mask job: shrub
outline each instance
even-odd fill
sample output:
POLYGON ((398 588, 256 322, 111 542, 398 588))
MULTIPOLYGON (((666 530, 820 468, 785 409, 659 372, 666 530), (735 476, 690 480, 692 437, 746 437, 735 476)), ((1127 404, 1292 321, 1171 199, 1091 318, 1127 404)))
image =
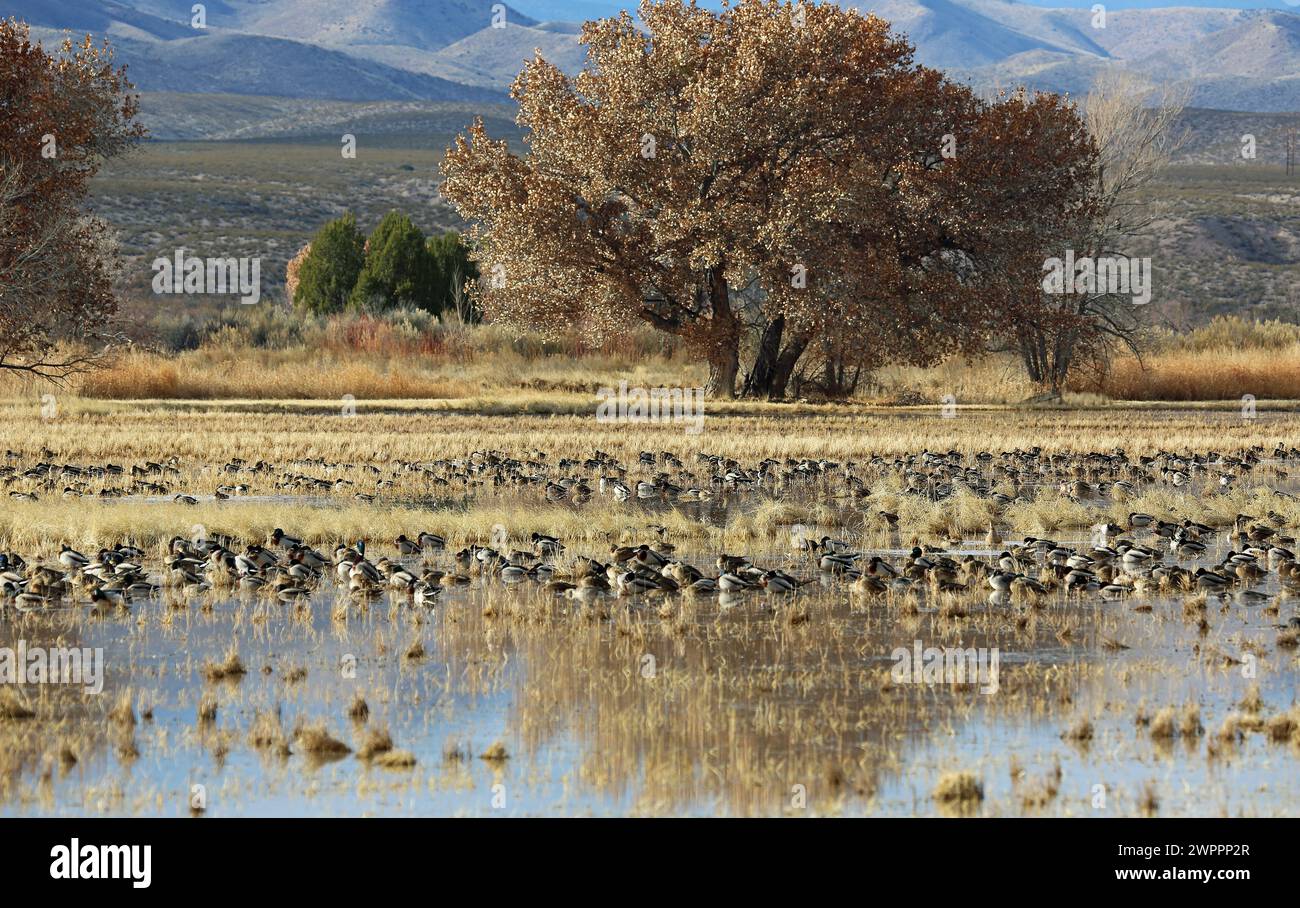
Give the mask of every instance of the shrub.
POLYGON ((313 313, 331 313, 341 311, 352 294, 365 262, 365 241, 353 215, 349 213, 323 226, 311 242, 311 249, 298 272, 298 285, 293 302, 301 310, 313 313))
POLYGON ((395 306, 417 307, 437 311, 437 297, 442 285, 436 263, 426 248, 424 235, 408 216, 392 210, 381 221, 372 233, 366 246, 365 260, 349 299, 350 309, 382 311, 395 306))

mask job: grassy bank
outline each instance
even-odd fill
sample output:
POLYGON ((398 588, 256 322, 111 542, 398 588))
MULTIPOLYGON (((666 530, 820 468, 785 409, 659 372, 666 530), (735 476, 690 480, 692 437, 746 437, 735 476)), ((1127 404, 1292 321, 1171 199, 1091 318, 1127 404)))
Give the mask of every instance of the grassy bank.
MULTIPOLYGON (((370 400, 478 401, 486 412, 541 411, 565 412, 588 408, 601 387, 702 387, 708 375, 704 366, 671 338, 640 327, 598 341, 573 330, 552 341, 490 325, 447 324, 421 311, 392 312, 381 316, 351 314, 329 318, 301 317, 270 306, 198 323, 183 315, 162 325, 154 343, 117 352, 100 370, 74 379, 65 390, 82 398, 108 400, 370 400)), ((1152 332, 1141 360, 1128 354, 1116 358, 1105 373, 1076 375, 1068 386, 1066 404, 1091 407, 1113 401, 1240 402, 1245 394, 1262 401, 1300 400, 1300 325, 1224 318, 1189 333, 1152 332)), ((992 354, 973 359, 955 358, 928 368, 887 366, 863 378, 854 398, 858 403, 892 405, 937 405, 950 395, 961 405, 996 405, 1023 402, 1044 390, 1028 380, 1019 359, 1009 354, 992 354)), ((0 396, 38 395, 51 389, 0 378, 0 396)))

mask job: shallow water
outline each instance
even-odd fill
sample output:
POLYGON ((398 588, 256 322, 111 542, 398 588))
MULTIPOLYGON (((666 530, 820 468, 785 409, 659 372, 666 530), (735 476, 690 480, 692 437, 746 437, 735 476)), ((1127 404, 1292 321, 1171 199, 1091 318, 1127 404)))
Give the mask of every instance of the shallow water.
MULTIPOLYGON (((104 649, 104 704, 129 688, 138 719, 125 751, 112 735, 78 743, 76 765, 59 768, 45 743, 0 796, 0 815, 187 815, 198 784, 209 816, 270 815, 879 814, 944 814, 930 794, 945 771, 968 770, 983 784, 984 800, 964 810, 984 814, 1132 815, 1145 807, 1166 815, 1300 814, 1300 749, 1253 732, 1230 746, 1216 742, 1221 722, 1257 684, 1266 719, 1293 706, 1300 676, 1294 649, 1278 648, 1274 626, 1296 613, 1295 597, 1281 599, 1279 612, 1210 599, 1203 632, 1178 597, 1106 602, 1057 596, 1038 609, 987 603, 988 589, 954 603, 851 600, 847 586, 825 577, 794 596, 743 595, 729 600, 610 600, 605 617, 546 596, 532 583, 510 588, 491 578, 445 592, 433 612, 383 600, 334 616, 340 597, 329 584, 304 606, 217 597, 137 603, 129 616, 8 615, 0 620, 0 647, 60 636, 63 644, 104 649), (332 735, 355 748, 358 728, 345 712, 358 692, 370 706, 369 725, 387 727, 397 748, 414 753, 414 768, 383 769, 352 755, 321 762, 300 750, 283 759, 253 748, 247 733, 258 710, 279 710, 287 733, 300 721, 324 720, 332 735), (887 683, 893 651, 921 646, 998 647, 1002 688, 983 694, 978 685, 887 683), (1205 733, 1157 739, 1136 718, 1195 703, 1205 733), (248 672, 237 680, 206 681, 203 666, 221 662, 233 642, 248 672), (1082 716, 1093 722, 1092 740, 1077 743, 1061 736, 1082 716), (200 723, 195 710, 205 692, 219 703, 215 722, 200 723), (479 759, 497 741, 509 759, 479 759), (417 659, 404 656, 418 642, 425 650, 417 659)), ((757 563, 794 565, 794 555, 771 553, 757 563)), ((1278 593, 1274 577, 1259 590, 1278 593)), ((989 552, 974 542, 959 551, 989 552)), ((686 557, 704 567, 712 557, 686 557)))

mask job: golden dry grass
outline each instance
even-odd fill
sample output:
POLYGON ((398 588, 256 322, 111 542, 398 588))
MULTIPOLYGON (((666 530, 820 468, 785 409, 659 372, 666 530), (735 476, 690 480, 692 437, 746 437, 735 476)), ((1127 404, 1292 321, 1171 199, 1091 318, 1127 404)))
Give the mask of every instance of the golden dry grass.
MULTIPOLYGON (((1203 406, 1160 410, 1131 407, 1080 410, 970 408, 947 420, 932 409, 884 410, 868 407, 740 405, 706 418, 702 434, 689 436, 676 425, 625 424, 612 433, 591 414, 490 416, 448 411, 429 403, 368 402, 351 418, 310 403, 128 404, 62 399, 56 419, 43 419, 35 401, 0 402, 0 448, 35 458, 47 449, 58 462, 131 464, 175 458, 177 474, 167 479, 170 493, 183 491, 201 498, 197 506, 162 500, 141 508, 136 502, 93 497, 113 480, 91 482, 87 498, 62 498, 63 482, 37 483, 10 477, 8 488, 37 492, 39 501, 6 500, 0 511, 0 544, 38 554, 61 541, 93 548, 126 540, 153 547, 203 526, 205 532, 258 540, 280 526, 321 545, 344 539, 389 539, 428 527, 459 543, 485 541, 489 529, 499 523, 517 540, 538 531, 594 546, 629 533, 625 510, 595 501, 585 507, 481 489, 430 489, 401 468, 401 463, 456 458, 481 450, 583 459, 597 449, 634 464, 640 451, 672 451, 690 463, 698 452, 724 452, 751 466, 764 458, 823 457, 840 462, 932 451, 1024 450, 1101 451, 1123 448, 1132 457, 1163 451, 1237 450, 1251 446, 1300 446, 1300 417, 1294 411, 1261 409, 1257 420, 1203 406), (234 457, 274 464, 273 472, 250 478, 252 495, 279 496, 274 482, 285 472, 323 475, 352 484, 326 496, 329 508, 309 499, 214 501, 211 493, 222 480, 215 468, 234 457), (394 478, 391 488, 376 489, 370 465, 394 478), (353 493, 375 491, 375 501, 358 500, 353 493)), ((1175 513, 1220 526, 1236 513, 1278 512, 1300 518, 1296 502, 1272 497, 1268 472, 1221 495, 1190 495, 1156 486, 1129 500, 1118 494, 1104 502, 1075 502, 1052 491, 999 512, 992 502, 962 489, 941 504, 904 492, 896 477, 885 476, 862 502, 761 495, 723 526, 701 522, 675 508, 660 517, 672 538, 742 542, 787 535, 792 525, 858 527, 864 532, 881 531, 870 519, 878 509, 900 514, 905 532, 939 540, 946 535, 984 536, 991 522, 1043 534, 1091 525, 1103 516, 1121 524, 1130 510, 1175 513)))
MULTIPOLYGON (((624 362, 602 358, 553 358, 464 363, 378 354, 291 351, 206 349, 170 355, 135 350, 115 358, 105 368, 74 381, 74 391, 88 398, 114 400, 340 400, 349 395, 358 400, 536 400, 540 405, 562 406, 573 394, 591 398, 600 387, 616 387, 619 381, 642 387, 700 387, 706 371, 697 364, 658 359, 624 362)), ((1248 394, 1262 400, 1300 400, 1300 347, 1282 350, 1158 351, 1142 357, 1120 356, 1102 379, 1082 377, 1071 382, 1068 402, 1085 405, 1107 399, 1149 402, 1235 401, 1248 394)), ((961 404, 1007 404, 1029 399, 1042 390, 1027 379, 1014 356, 992 355, 972 360, 954 359, 930 368, 885 367, 859 389, 859 400, 878 404, 939 404, 948 394, 961 404)))
POLYGON ((233 399, 255 397, 266 399, 341 399, 347 394, 359 399, 467 398, 482 390, 478 384, 440 375, 406 361, 383 359, 349 359, 293 357, 266 351, 243 351, 224 357, 213 353, 185 354, 172 358, 146 352, 133 352, 79 381, 79 393, 91 398, 114 399, 233 399))
MULTIPOLYGON (((545 410, 570 407, 623 380, 640 387, 700 387, 708 372, 670 340, 641 327, 593 348, 577 331, 555 343, 490 325, 442 325, 425 314, 400 312, 381 317, 348 314, 323 321, 267 309, 210 332, 198 348, 174 352, 133 347, 110 358, 103 369, 74 379, 68 390, 87 398, 113 400, 340 400, 346 395, 361 400, 430 400, 474 402, 480 407, 520 402, 545 410)), ((1141 360, 1124 352, 1115 357, 1106 375, 1078 374, 1069 381, 1066 401, 1073 405, 1095 405, 1109 399, 1136 401, 1238 401, 1247 393, 1259 400, 1300 401, 1300 329, 1289 324, 1223 317, 1188 333, 1149 331, 1141 360)), ((1045 390, 1029 381, 1018 357, 1006 353, 952 358, 929 367, 887 366, 867 375, 856 391, 858 402, 879 404, 939 404, 949 395, 961 405, 1017 403, 1045 390)), ((0 375, 0 394, 41 394, 51 389, 0 375)), ((801 393, 796 380, 788 391, 801 393)))
POLYGON ((1159 353, 1140 363, 1131 357, 1118 360, 1097 390, 1109 397, 1122 400, 1151 401, 1239 401, 1247 394, 1258 400, 1294 400, 1300 397, 1300 344, 1284 350, 1202 351, 1159 353))
POLYGON ((225 659, 219 663, 209 663, 204 666, 204 676, 209 681, 237 680, 248 673, 236 648, 233 644, 226 654, 225 659))
POLYGON ((294 740, 300 751, 311 756, 331 758, 345 755, 351 752, 351 748, 331 735, 324 721, 302 725, 296 732, 294 740))

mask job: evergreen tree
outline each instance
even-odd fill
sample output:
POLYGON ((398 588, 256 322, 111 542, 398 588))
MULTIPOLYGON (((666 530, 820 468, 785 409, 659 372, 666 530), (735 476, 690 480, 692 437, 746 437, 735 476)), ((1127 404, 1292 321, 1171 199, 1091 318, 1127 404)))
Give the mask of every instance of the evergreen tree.
POLYGON ((359 275, 349 301, 351 308, 381 310, 397 306, 404 306, 436 311, 436 297, 440 288, 439 275, 433 259, 426 249, 424 235, 408 216, 392 210, 381 221, 369 237, 364 266, 359 275))
POLYGON ((312 240, 310 250, 298 273, 298 283, 293 302, 300 310, 317 314, 329 314, 341 311, 354 291, 366 260, 364 237, 350 212, 324 225, 312 240))
POLYGON ((476 312, 472 309, 468 295, 462 291, 466 282, 478 279, 479 273, 477 265, 470 257, 470 250, 458 232, 452 231, 428 239, 427 248, 440 277, 435 310, 438 314, 458 313, 463 320, 472 320, 477 318, 476 312))

